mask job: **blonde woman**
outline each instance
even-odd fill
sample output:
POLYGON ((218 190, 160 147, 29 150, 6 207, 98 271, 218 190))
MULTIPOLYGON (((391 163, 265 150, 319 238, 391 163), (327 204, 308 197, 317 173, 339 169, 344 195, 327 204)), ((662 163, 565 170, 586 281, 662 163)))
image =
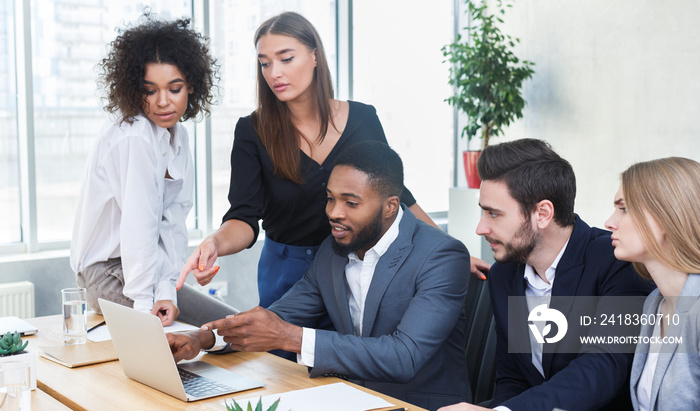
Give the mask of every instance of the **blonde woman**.
POLYGON ((700 410, 700 337, 700 216, 695 208, 700 200, 700 163, 689 159, 673 157, 635 164, 622 173, 622 183, 614 198, 615 210, 605 225, 612 232, 612 241, 617 259, 631 261, 640 275, 653 280, 658 288, 651 293, 645 302, 643 315, 648 321, 642 322, 641 339, 637 346, 631 373, 631 398, 635 410, 700 410))

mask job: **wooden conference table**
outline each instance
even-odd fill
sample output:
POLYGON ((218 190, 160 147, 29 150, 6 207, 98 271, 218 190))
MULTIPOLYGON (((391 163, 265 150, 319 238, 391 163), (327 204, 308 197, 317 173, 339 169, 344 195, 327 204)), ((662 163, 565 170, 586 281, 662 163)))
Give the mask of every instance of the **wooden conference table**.
MULTIPOLYGON (((223 355, 208 355, 202 354, 197 358, 226 369, 265 382, 265 387, 199 401, 187 403, 130 379, 123 374, 118 360, 75 368, 69 368, 39 356, 37 360, 37 382, 38 390, 32 397, 48 405, 53 400, 45 395, 47 394, 71 410, 125 410, 129 409, 160 410, 225 410, 224 400, 260 396, 313 387, 339 382, 344 382, 356 388, 380 397, 397 406, 378 410, 387 410, 402 407, 415 411, 426 410, 385 395, 334 377, 309 378, 306 367, 267 353, 252 353, 239 352, 223 355)), ((29 351, 40 351, 39 346, 52 345, 61 345, 62 324, 60 315, 27 319, 40 330, 37 334, 29 338, 29 351)), ((91 313, 87 325, 95 324, 101 320, 101 316, 91 313)))

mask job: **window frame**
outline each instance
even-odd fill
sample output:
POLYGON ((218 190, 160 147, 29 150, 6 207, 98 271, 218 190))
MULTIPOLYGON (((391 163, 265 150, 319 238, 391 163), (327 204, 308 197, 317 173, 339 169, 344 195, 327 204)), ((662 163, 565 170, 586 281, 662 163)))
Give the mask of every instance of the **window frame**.
MULTIPOLYGON (((20 217, 21 221, 20 242, 0 244, 0 257, 12 254, 34 253, 53 250, 67 250, 70 246, 70 240, 38 242, 38 221, 35 141, 32 60, 31 1, 14 0, 15 69, 17 89, 17 129, 19 164, 20 217)), ((218 229, 219 216, 214 216, 212 210, 212 131, 211 118, 208 117, 194 125, 195 198, 193 210, 195 214, 195 228, 189 230, 190 241, 200 239, 218 229)), ((353 99, 353 0, 336 0, 335 26, 336 30, 336 63, 337 71, 334 75, 337 95, 341 99, 353 99)), ((210 0, 191 0, 192 13, 195 29, 208 36, 210 35, 210 0)), ((430 214, 436 219, 444 218, 445 211, 430 214)), ((455 145, 458 137, 455 131, 455 145)), ((457 162, 456 154, 453 161, 457 162)))

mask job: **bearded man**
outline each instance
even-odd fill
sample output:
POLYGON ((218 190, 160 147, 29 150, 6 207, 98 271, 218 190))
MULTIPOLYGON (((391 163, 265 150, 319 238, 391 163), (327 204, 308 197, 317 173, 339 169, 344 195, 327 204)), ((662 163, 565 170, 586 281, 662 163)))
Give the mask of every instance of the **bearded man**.
POLYGON ((331 225, 331 236, 324 241, 304 277, 267 310, 261 307, 204 325, 200 331, 183 334, 167 334, 175 359, 191 358, 215 345, 214 331, 233 349, 240 351, 263 351, 281 349, 298 354, 298 362, 311 368, 310 377, 334 375, 430 410, 456 402, 471 400, 466 369, 463 307, 468 277, 464 274, 470 260, 468 251, 462 243, 436 228, 419 221, 399 199, 403 186, 403 165, 398 155, 384 143, 364 142, 350 147, 338 156, 326 187, 326 213, 331 225), (329 316, 335 330, 315 329, 318 320, 329 316))
MULTIPOLYGON (((523 139, 486 147, 480 156, 477 166, 481 180, 479 204, 483 211, 476 233, 488 241, 493 251, 496 262, 491 268, 488 281, 497 335, 495 394, 490 406, 500 410, 619 410, 632 409, 629 392, 629 376, 633 352, 623 353, 604 347, 587 347, 574 351, 566 342, 597 332, 596 326, 583 327, 579 318, 581 310, 571 303, 576 297, 624 296, 647 295, 653 286, 639 278, 629 263, 617 260, 614 256, 610 232, 590 227, 574 213, 576 182, 572 166, 543 141, 534 139, 523 139), (557 309, 568 322, 566 338, 545 340, 541 338, 554 334, 554 327, 541 325, 538 338, 529 326, 539 313, 557 309)), ((459 404, 441 409, 450 411, 480 409, 472 404, 459 404)), ((586 315, 592 318, 601 307, 590 307, 586 315)), ((564 332, 564 324, 555 325, 564 332)))

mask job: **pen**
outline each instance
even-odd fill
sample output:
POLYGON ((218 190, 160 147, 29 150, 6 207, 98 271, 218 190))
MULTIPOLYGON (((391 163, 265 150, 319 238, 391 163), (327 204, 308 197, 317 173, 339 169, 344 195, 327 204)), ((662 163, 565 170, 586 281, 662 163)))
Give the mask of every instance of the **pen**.
POLYGON ((410 409, 408 408, 398 408, 389 410, 387 411, 407 411, 410 409))
POLYGON ((105 324, 106 323, 104 320, 87 329, 86 333, 88 333, 98 327, 105 324))

